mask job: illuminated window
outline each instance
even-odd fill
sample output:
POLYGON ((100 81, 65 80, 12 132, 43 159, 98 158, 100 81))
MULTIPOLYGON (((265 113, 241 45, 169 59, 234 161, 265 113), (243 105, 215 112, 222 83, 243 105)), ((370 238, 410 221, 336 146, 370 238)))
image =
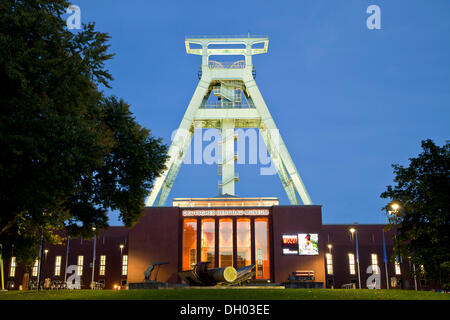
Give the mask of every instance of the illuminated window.
POLYGON ((395 261, 395 274, 397 275, 401 275, 401 271, 400 264, 398 261, 395 261))
POLYGON ((106 255, 101 255, 100 258, 99 274, 100 276, 104 276, 105 275, 106 263, 106 255))
POLYGON ((193 265, 197 263, 197 219, 184 219, 183 224, 183 243, 182 270, 187 270, 192 269, 193 265))
POLYGON ((332 254, 328 253, 326 255, 327 272, 328 275, 333 275, 333 267, 332 254))
POLYGON ((206 262, 204 261, 208 261, 211 263, 207 266, 210 268, 215 268, 215 219, 202 219, 201 230, 201 261, 206 262))
POLYGON ((219 222, 219 267, 233 266, 233 226, 232 219, 220 219, 219 222))
POLYGON ((378 261, 377 254, 371 254, 372 270, 373 274, 377 274, 378 272, 378 261))
POLYGON ((61 270, 61 256, 56 256, 55 259, 55 270, 54 275, 56 276, 60 276, 61 270))
POLYGON ((123 255, 122 260, 122 275, 127 275, 128 269, 128 255, 123 255))
POLYGON ((270 279, 270 273, 269 250, 269 240, 268 233, 269 235, 268 222, 268 218, 255 218, 255 246, 256 268, 256 279, 270 279))
POLYGON ((8 276, 12 277, 15 277, 16 267, 16 257, 12 257, 11 259, 10 266, 10 270, 9 274, 11 274, 8 276))
POLYGON ((349 262, 349 270, 351 275, 355 275, 356 274, 355 269, 355 259, 354 254, 350 253, 348 254, 349 262))
POLYGON ((38 273, 38 269, 39 261, 37 258, 34 262, 32 270, 32 275, 33 277, 37 277, 38 273))
POLYGON ((251 264, 251 246, 250 223, 250 219, 237 219, 237 269, 251 264))
POLYGON ((78 256, 77 267, 77 272, 78 276, 82 276, 83 274, 83 267, 84 257, 81 255, 78 256))

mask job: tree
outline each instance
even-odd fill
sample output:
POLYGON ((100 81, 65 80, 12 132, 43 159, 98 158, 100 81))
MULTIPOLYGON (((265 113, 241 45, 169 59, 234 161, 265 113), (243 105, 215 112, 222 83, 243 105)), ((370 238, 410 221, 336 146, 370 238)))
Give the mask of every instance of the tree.
POLYGON ((97 230, 107 227, 107 211, 119 209, 120 217, 126 226, 132 226, 142 213, 145 195, 149 190, 155 177, 163 170, 166 157, 166 146, 137 123, 123 100, 112 97, 105 97, 99 86, 108 87, 112 77, 105 68, 105 62, 114 56, 108 52, 108 34, 96 32, 94 24, 83 25, 83 29, 75 34, 68 31, 62 16, 69 3, 62 0, 5 0, 0 3, 0 128, 0 241, 3 245, 3 251, 6 255, 13 250, 18 259, 28 263, 34 260, 39 243, 39 234, 43 233, 46 242, 58 243, 62 238, 52 230, 64 230, 69 235, 93 236, 93 226, 97 230))
MULTIPOLYGON (((436 146, 432 140, 426 140, 421 142, 423 151, 417 158, 410 158, 410 166, 406 168, 400 165, 393 165, 395 176, 396 187, 388 186, 386 191, 382 193, 380 197, 399 203, 398 218, 390 220, 390 225, 398 228, 398 238, 400 246, 400 254, 405 257, 410 257, 411 262, 417 265, 423 265, 427 279, 438 281, 444 287, 450 287, 450 230, 449 226, 450 210, 450 143, 446 143, 443 147, 436 146)), ((388 214, 391 209, 390 203, 384 208, 388 214)), ((398 250, 394 248, 397 254, 398 250)))

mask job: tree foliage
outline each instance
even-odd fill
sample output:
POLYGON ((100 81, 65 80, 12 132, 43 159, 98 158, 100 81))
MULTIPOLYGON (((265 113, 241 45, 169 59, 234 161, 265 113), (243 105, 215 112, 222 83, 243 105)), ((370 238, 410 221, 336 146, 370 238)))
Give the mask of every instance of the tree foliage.
POLYGON ((145 195, 149 190, 155 177, 163 170, 166 157, 166 146, 135 121, 126 102, 114 97, 105 97, 99 87, 108 86, 112 77, 105 68, 105 62, 114 56, 109 52, 108 34, 95 31, 94 23, 83 25, 83 29, 75 34, 68 31, 62 16, 70 3, 62 0, 2 0, 0 4, 0 127, 0 240, 5 254, 14 250, 20 260, 30 262, 35 256, 39 235, 42 231, 47 241, 57 242, 62 239, 51 231, 57 229, 67 230, 69 235, 93 236, 93 226, 98 230, 108 226, 107 211, 118 210, 125 225, 132 226, 141 214, 145 195))
MULTIPOLYGON (((400 206, 396 220, 391 216, 391 224, 398 229, 398 238, 401 245, 400 250, 401 256, 410 257, 412 263, 424 266, 425 275, 428 279, 439 281, 443 287, 448 287, 450 283, 450 230, 449 226, 450 208, 450 146, 448 142, 442 147, 436 146, 432 140, 426 140, 421 142, 423 151, 417 158, 411 158, 409 167, 404 167, 400 165, 393 165, 395 176, 396 187, 388 186, 386 191, 382 193, 381 197, 397 202, 400 206)), ((384 208, 388 214, 392 210, 389 204, 384 208)))

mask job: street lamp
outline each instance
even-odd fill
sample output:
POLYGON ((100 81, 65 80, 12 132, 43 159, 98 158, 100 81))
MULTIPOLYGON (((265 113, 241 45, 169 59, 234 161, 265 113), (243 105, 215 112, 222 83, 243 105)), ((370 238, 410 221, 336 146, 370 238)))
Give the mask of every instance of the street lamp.
POLYGON ((123 256, 123 252, 124 244, 120 244, 120 247, 119 245, 121 255, 120 262, 120 267, 119 282, 119 286, 121 285, 122 275, 123 256))
POLYGON ((356 258, 358 273, 358 279, 359 289, 361 289, 361 281, 360 272, 359 255, 358 238, 358 234, 356 229, 352 227, 348 230, 350 231, 352 236, 352 241, 353 239, 353 234, 355 234, 355 238, 356 246, 355 244, 356 250, 356 258))
POLYGON ((329 253, 331 253, 332 246, 333 245, 329 244, 327 246, 329 250, 329 253))
POLYGON ((41 279, 42 265, 42 261, 43 243, 43 230, 41 227, 41 234, 39 252, 39 262, 38 267, 37 284, 37 291, 40 291, 41 287, 40 285, 41 279))
POLYGON ((1 284, 1 290, 3 291, 5 290, 4 285, 4 274, 3 263, 2 254, 2 250, 3 248, 1 243, 0 246, 0 268, 1 284))
MULTIPOLYGON (((45 284, 45 270, 42 269, 44 268, 47 258, 47 256, 49 251, 50 250, 46 249, 44 251, 43 249, 44 255, 44 256, 42 260, 42 265, 39 267, 41 268, 40 272, 42 273, 41 276, 44 280, 44 286, 45 284)), ((39 281, 41 281, 40 278, 39 281)), ((38 285, 39 287, 39 284, 38 285)))
POLYGON ((96 228, 95 226, 91 228, 94 232, 94 240, 93 253, 93 257, 91 281, 91 288, 94 289, 94 279, 95 269, 96 251, 96 235, 95 230, 96 232, 96 228))
POLYGON ((396 237, 397 252, 397 256, 396 258, 399 265, 400 271, 400 288, 403 289, 403 278, 402 261, 400 253, 400 244, 398 226, 400 222, 399 214, 400 212, 401 207, 398 203, 394 202, 390 204, 391 210, 388 211, 391 216, 393 216, 393 220, 396 226, 396 234, 395 239, 396 237))
POLYGON ((398 211, 400 209, 400 205, 399 204, 394 202, 394 203, 391 204, 391 207, 394 211, 398 211))
POLYGON ((68 236, 67 241, 66 257, 65 262, 65 266, 64 279, 64 283, 67 283, 67 274, 68 262, 70 246, 70 236, 68 236))

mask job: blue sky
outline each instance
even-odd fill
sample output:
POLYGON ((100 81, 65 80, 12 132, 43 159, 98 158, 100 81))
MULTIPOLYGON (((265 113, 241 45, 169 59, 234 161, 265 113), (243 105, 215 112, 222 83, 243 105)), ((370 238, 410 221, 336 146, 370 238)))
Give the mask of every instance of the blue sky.
MULTIPOLYGON (((257 73, 256 81, 314 203, 323 205, 323 223, 382 223, 386 221, 381 208, 386 202, 378 197, 393 180, 392 163, 408 165, 408 159, 421 152, 420 141, 429 138, 441 145, 450 137, 450 4, 449 0, 417 1, 344 0, 336 1, 109 1, 83 1, 72 2, 80 7, 82 22, 95 21, 98 30, 111 34, 111 50, 116 56, 106 65, 115 79, 106 93, 121 97, 129 103, 137 121, 169 144, 172 131, 177 128, 198 82, 197 73, 202 58, 185 54, 184 37, 191 34, 219 35, 264 34, 270 37, 268 53, 253 58, 257 73), (370 30, 366 27, 367 7, 373 4, 381 7, 381 30, 370 30)), ((167 204, 175 197, 200 197, 217 195, 217 166, 191 164, 182 166, 167 204)), ((239 196, 278 196, 282 205, 289 203, 277 175, 260 176, 259 165, 238 165, 240 179, 235 188, 239 196)), ((111 225, 120 224, 116 214, 111 214, 111 225)))

